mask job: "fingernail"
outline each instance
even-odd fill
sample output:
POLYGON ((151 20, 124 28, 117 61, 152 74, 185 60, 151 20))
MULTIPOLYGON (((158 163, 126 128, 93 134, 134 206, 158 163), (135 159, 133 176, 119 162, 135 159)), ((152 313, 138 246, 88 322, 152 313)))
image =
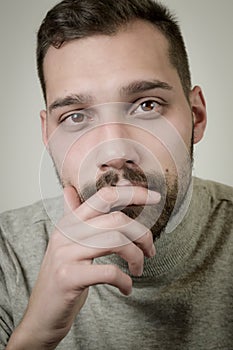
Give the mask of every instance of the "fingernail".
POLYGON ((141 268, 139 270, 138 276, 140 277, 143 273, 143 266, 141 266, 141 268))
POLYGON ((136 270, 138 271, 133 274, 133 275, 137 277, 138 277, 142 276, 143 272, 143 266, 142 266, 136 270))
POLYGON ((161 199, 161 194, 157 192, 149 190, 148 191, 148 196, 147 203, 150 204, 158 203, 161 199))
POLYGON ((154 257, 156 254, 156 250, 154 245, 153 245, 150 251, 150 257, 154 257))

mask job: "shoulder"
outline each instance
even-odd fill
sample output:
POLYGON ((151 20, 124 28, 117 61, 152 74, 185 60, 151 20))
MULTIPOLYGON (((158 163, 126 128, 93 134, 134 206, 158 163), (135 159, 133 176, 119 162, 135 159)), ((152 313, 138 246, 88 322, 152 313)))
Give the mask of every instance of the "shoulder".
POLYGON ((61 207, 61 202, 60 198, 55 198, 51 199, 48 199, 44 201, 39 201, 31 205, 26 206, 21 208, 8 211, 0 214, 0 223, 1 233, 5 238, 14 239, 19 239, 26 235, 29 230, 32 236, 32 232, 36 233, 37 231, 36 227, 41 226, 45 226, 49 228, 53 223, 53 218, 60 213, 61 207))
POLYGON ((224 236, 226 241, 231 241, 231 246, 233 250, 233 188, 230 186, 212 181, 194 178, 194 183, 195 203, 197 211, 201 214, 198 216, 206 217, 206 221, 205 228, 209 228, 212 235, 215 230, 217 235, 224 236))
POLYGON ((26 226, 30 226, 37 222, 37 221, 46 220, 47 218, 46 212, 43 205, 42 201, 39 201, 35 203, 18 209, 10 210, 0 214, 0 221, 2 228, 4 228, 16 230, 20 227, 21 228, 26 226))
POLYGON ((206 180, 194 177, 194 190, 200 192, 200 193, 204 191, 209 197, 212 201, 219 202, 227 202, 229 206, 233 206, 233 187, 224 184, 209 180, 206 180))
POLYGON ((46 251, 50 233, 53 231, 55 223, 51 214, 59 212, 60 200, 56 198, 43 201, 39 201, 31 205, 21 208, 5 212, 0 215, 0 268, 3 270, 9 285, 11 286, 15 283, 15 279, 19 281, 22 275, 26 278, 28 284, 31 288, 34 282, 35 282, 39 267, 46 251))
POLYGON ((233 262, 233 187, 213 181, 194 178, 193 186, 194 190, 195 203, 194 210, 195 210, 196 226, 200 231, 199 242, 199 246, 206 250, 205 256, 216 258, 216 260, 222 267, 222 272, 225 269, 232 268, 233 262))

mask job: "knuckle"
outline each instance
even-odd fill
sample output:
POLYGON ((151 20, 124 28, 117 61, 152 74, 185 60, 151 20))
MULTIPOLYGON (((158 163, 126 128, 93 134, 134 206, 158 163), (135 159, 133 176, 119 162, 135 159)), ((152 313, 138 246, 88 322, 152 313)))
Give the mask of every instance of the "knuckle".
POLYGON ((149 245, 153 244, 153 236, 151 232, 152 231, 147 231, 143 233, 142 234, 136 241, 136 243, 141 244, 145 244, 149 245))
POLYGON ((118 270, 117 266, 111 265, 106 265, 104 272, 104 275, 107 282, 112 283, 116 280, 119 274, 119 270, 118 270))
MULTIPOLYGON (((112 245, 115 247, 120 247, 126 243, 126 239, 125 238, 123 234, 122 236, 122 233, 118 231, 113 231, 112 234, 112 245)), ((127 241, 128 243, 128 240, 127 241)))
POLYGON ((104 187, 99 190, 99 192, 100 196, 107 202, 110 204, 114 203, 118 198, 118 196, 114 188, 112 187, 104 187))
POLYGON ((125 214, 119 211, 115 211, 117 212, 112 212, 110 215, 112 222, 113 226, 121 226, 127 223, 128 222, 127 217, 125 214))
POLYGON ((72 292, 75 286, 74 287, 72 281, 71 283, 70 274, 70 268, 68 264, 61 264, 57 269, 55 275, 56 285, 58 289, 64 293, 64 295, 68 295, 66 294, 72 292))
POLYGON ((135 256, 135 261, 131 264, 136 264, 134 265, 138 264, 136 265, 140 264, 140 265, 144 263, 144 254, 142 250, 140 248, 137 252, 137 254, 135 256))
POLYGON ((62 264, 58 267, 56 271, 56 275, 58 282, 64 283, 64 281, 66 281, 69 275, 69 269, 67 265, 66 264, 62 264))

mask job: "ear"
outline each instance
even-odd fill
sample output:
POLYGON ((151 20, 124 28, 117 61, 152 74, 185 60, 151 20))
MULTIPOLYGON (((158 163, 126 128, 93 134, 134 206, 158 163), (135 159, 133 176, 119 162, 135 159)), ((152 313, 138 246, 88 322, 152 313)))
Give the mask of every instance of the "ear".
POLYGON ((190 103, 192 111, 193 116, 194 130, 194 144, 198 143, 203 137, 207 122, 207 116, 206 105, 203 93, 200 87, 196 86, 191 90, 190 95, 190 103))
POLYGON ((40 113, 41 124, 42 136, 43 142, 47 149, 48 144, 47 123, 47 114, 46 110, 42 110, 40 113))

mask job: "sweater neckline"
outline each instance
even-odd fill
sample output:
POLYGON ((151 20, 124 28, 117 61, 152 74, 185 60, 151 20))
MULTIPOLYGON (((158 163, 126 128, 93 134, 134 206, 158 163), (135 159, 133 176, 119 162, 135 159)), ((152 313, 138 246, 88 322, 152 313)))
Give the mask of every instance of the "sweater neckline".
POLYGON ((156 255, 152 258, 144 258, 144 270, 141 277, 134 277, 129 273, 127 262, 117 255, 114 254, 95 259, 95 263, 104 264, 114 264, 120 267, 122 271, 130 275, 134 281, 143 281, 167 274, 173 271, 180 265, 184 265, 188 258, 194 250, 197 244, 202 231, 201 228, 204 226, 207 219, 209 210, 210 210, 208 196, 207 192, 203 186, 199 186, 198 179, 194 178, 193 185, 193 189, 190 204, 186 213, 182 221, 176 226, 174 230, 167 232, 166 230, 162 232, 160 238, 155 241, 156 255), (204 211, 206 215, 202 215, 204 211))
MULTIPOLYGON (((144 269, 141 277, 135 277, 130 274, 127 262, 117 255, 114 254, 94 259, 94 263, 101 264, 114 264, 120 267, 122 271, 130 275, 134 281, 140 282, 163 276, 172 272, 180 266, 185 266, 185 263, 195 249, 200 236, 208 218, 210 210, 210 201, 208 192, 200 179, 194 177, 191 196, 188 200, 190 203, 187 211, 184 217, 179 213, 177 217, 176 216, 168 229, 164 230, 155 242, 156 254, 154 258, 144 258, 144 269), (183 217, 183 221, 179 222, 181 217, 183 217)), ((61 198, 59 198, 59 204, 56 199, 56 205, 48 204, 46 212, 50 219, 50 223, 48 232, 51 233, 58 220, 62 215, 63 210, 61 198)))

